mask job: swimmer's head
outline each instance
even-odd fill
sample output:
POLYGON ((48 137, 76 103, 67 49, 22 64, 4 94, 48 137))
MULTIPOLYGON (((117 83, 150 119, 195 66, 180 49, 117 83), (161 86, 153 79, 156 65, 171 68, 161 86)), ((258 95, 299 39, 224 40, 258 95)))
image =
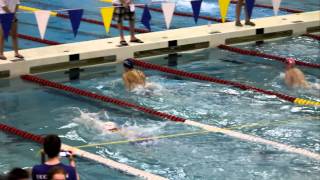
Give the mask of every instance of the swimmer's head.
POLYGON ((295 60, 292 58, 287 58, 285 62, 286 63, 286 67, 289 68, 291 68, 295 66, 295 60))
POLYGON ((108 121, 110 122, 105 122, 103 125, 103 129, 109 131, 113 131, 111 132, 118 131, 119 130, 118 125, 116 123, 112 122, 108 121))
POLYGON ((125 68, 132 69, 134 68, 134 65, 132 61, 133 60, 127 59, 123 61, 123 65, 125 68))

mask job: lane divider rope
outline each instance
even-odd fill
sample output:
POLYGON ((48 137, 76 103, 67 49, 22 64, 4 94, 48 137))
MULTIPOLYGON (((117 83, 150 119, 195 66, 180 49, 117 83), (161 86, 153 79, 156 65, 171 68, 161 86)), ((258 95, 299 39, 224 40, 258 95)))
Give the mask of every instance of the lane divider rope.
POLYGON ((103 95, 101 95, 80 89, 54 82, 30 75, 23 75, 20 77, 24 80, 39 84, 45 86, 68 92, 82 96, 109 103, 128 108, 132 108, 146 113, 155 116, 173 121, 180 122, 185 124, 203 129, 211 132, 222 133, 229 136, 243 140, 251 142, 263 144, 272 146, 277 149, 285 151, 302 155, 313 159, 320 160, 320 154, 306 150, 301 148, 297 148, 292 146, 265 139, 257 136, 249 135, 234 131, 217 127, 217 126, 203 124, 198 122, 193 121, 173 115, 162 112, 157 111, 153 109, 145 107, 114 98, 103 95))
MULTIPOLYGON (((131 139, 127 139, 114 141, 102 142, 103 143, 88 144, 77 146, 74 147, 78 148, 84 148, 101 146, 108 145, 115 145, 131 143, 147 141, 152 140, 166 139, 171 138, 175 138, 182 137, 200 135, 207 134, 210 132, 208 131, 196 131, 192 132, 188 132, 172 134, 160 135, 156 136, 139 138, 131 139)), ((305 118, 301 119, 295 119, 288 121, 289 120, 283 121, 278 121, 270 123, 269 121, 261 123, 261 121, 258 122, 260 123, 253 123, 241 125, 237 125, 229 127, 227 127, 224 129, 237 130, 245 128, 251 128, 264 127, 270 125, 274 126, 277 125, 283 125, 287 124, 291 122, 295 122, 299 120, 305 120, 305 118)))
MULTIPOLYGON (((229 51, 234 52, 240 54, 254 56, 265 58, 272 60, 281 61, 279 62, 285 63, 287 58, 285 57, 280 57, 282 56, 268 54, 257 51, 252 50, 248 50, 239 48, 226 45, 222 44, 218 46, 218 48, 229 51)), ((304 62, 303 61, 295 60, 297 66, 298 65, 308 67, 316 68, 320 68, 320 64, 304 62)))
POLYGON ((312 38, 316 40, 319 40, 320 42, 320 35, 310 34, 311 33, 307 33, 302 35, 305 36, 312 38))
POLYGON ((63 44, 58 42, 45 39, 43 39, 27 35, 23 34, 17 34, 17 37, 23 39, 32 41, 45 44, 50 45, 56 45, 63 44))
MULTIPOLYGON (((81 21, 93 24, 104 26, 104 23, 101 21, 100 21, 93 19, 86 18, 82 18, 81 21)), ((19 9, 26 11, 30 11, 32 12, 40 10, 41 9, 25 6, 19 6, 19 9)), ((66 14, 64 14, 56 12, 51 12, 51 15, 54 16, 66 19, 69 19, 69 16, 66 14)), ((134 31, 140 33, 145 33, 149 32, 149 30, 137 28, 135 28, 134 31)), ((131 29, 127 26, 123 26, 123 30, 128 31, 131 29)), ((116 28, 117 28, 117 25, 115 24, 111 24, 111 27, 116 28)))
MULTIPOLYGON (((199 15, 199 18, 202 19, 212 21, 218 22, 222 22, 222 19, 220 18, 213 17, 201 15, 199 15)), ((178 16, 187 17, 194 17, 193 13, 183 12, 176 12, 175 10, 174 15, 178 16)), ((152 7, 148 7, 150 11, 158 12, 162 13, 163 12, 161 8, 152 7)), ((136 5, 136 7, 140 8, 144 8, 144 5, 136 5)), ((231 22, 228 20, 226 20, 226 22, 231 22)))
MULTIPOLYGON (((222 22, 222 20, 223 19, 219 18, 208 16, 199 15, 200 20, 201 19, 218 22, 222 22)), ((175 11, 174 14, 174 15, 178 16, 187 17, 194 17, 193 13, 185 12, 179 12, 175 11)), ((288 12, 293 13, 301 13, 305 11, 280 7, 279 10, 288 12)), ((266 8, 269 9, 273 9, 273 6, 269 5, 255 4, 256 7, 266 8)), ((153 7, 149 7, 149 10, 156 12, 158 12, 162 13, 162 9, 161 8, 153 7)), ((144 5, 136 5, 136 7, 140 8, 144 8, 144 5)), ((231 3, 236 4, 237 4, 237 1, 230 1, 231 3)), ((226 22, 230 22, 232 20, 226 20, 226 22)))
POLYGON ((131 59, 137 67, 138 66, 143 67, 143 68, 155 70, 163 72, 180 76, 199 80, 204 81, 212 82, 225 85, 229 85, 243 90, 249 90, 260 93, 268 95, 272 95, 277 97, 280 99, 294 103, 301 105, 303 105, 320 106, 320 102, 312 101, 294 97, 287 95, 259 88, 252 86, 247 85, 236 82, 220 79, 204 75, 193 73, 187 72, 158 65, 149 63, 135 59, 131 59))
MULTIPOLYGON (((67 150, 73 150, 73 151, 77 157, 81 157, 87 159, 92 160, 107 166, 135 176, 136 176, 151 180, 167 180, 166 178, 156 175, 150 173, 127 165, 122 163, 117 162, 112 160, 80 149, 64 144, 62 144, 62 149, 67 150)), ((36 135, 10 126, 0 123, 0 130, 4 132, 16 135, 25 139, 31 140, 37 143, 42 144, 44 140, 43 136, 36 135)))

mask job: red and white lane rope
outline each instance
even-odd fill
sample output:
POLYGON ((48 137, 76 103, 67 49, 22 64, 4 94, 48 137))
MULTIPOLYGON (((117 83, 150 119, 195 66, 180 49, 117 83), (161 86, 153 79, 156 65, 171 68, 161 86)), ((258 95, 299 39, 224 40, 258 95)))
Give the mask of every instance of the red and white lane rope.
POLYGON ((122 107, 135 109, 154 116, 166 119, 173 121, 182 123, 200 128, 211 132, 220 133, 236 138, 247 141, 257 143, 268 145, 281 150, 302 155, 313 159, 320 160, 320 154, 303 149, 280 143, 273 141, 267 140, 263 138, 251 135, 249 135, 234 131, 217 127, 218 126, 208 125, 204 124, 183 118, 177 116, 154 110, 155 109, 145 107, 107 96, 98 94, 84 90, 54 82, 30 75, 24 75, 20 77, 24 80, 39 84, 45 86, 53 88, 67 92, 75 94, 92 99, 114 104, 122 107))
POLYGON ((243 90, 248 90, 268 95, 272 95, 277 97, 280 99, 291 102, 296 104, 303 105, 320 106, 320 102, 298 98, 272 91, 266 90, 252 86, 247 85, 236 82, 220 79, 204 75, 193 73, 187 72, 158 65, 149 63, 135 59, 131 59, 137 67, 138 66, 143 67, 143 68, 155 70, 180 76, 199 80, 204 81, 206 81, 220 84, 232 86, 243 90))
MULTIPOLYGON (((226 45, 221 44, 221 45, 218 46, 218 48, 233 52, 245 55, 255 56, 265 58, 272 60, 274 60, 282 62, 286 62, 287 57, 283 57, 281 56, 268 54, 261 52, 252 50, 248 50, 239 48, 226 45)), ((308 67, 316 68, 320 68, 320 64, 304 62, 303 61, 295 60, 297 66, 298 65, 308 67)))
MULTIPOLYGON (((62 149, 65 150, 72 150, 75 154, 77 157, 81 157, 87 159, 92 160, 99 163, 107 166, 135 176, 150 180, 167 180, 167 179, 157 175, 152 174, 148 172, 138 169, 135 168, 122 163, 117 162, 105 157, 102 157, 92 153, 64 144, 62 144, 62 149)), ((18 129, 14 127, 10 126, 0 123, 0 131, 16 135, 25 139, 29 140, 42 144, 44 140, 45 139, 41 136, 37 135, 18 129)))

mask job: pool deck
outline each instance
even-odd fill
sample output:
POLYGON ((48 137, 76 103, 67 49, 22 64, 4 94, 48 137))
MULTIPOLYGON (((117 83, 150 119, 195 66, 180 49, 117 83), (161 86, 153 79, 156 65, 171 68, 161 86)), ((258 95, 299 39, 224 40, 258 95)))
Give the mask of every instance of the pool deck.
MULTIPOLYGON (((257 41, 256 37, 260 37, 260 40, 270 39, 274 38, 277 33, 283 36, 294 36, 303 34, 313 29, 319 29, 320 25, 320 11, 302 13, 254 19, 255 27, 246 26, 242 27, 236 27, 233 22, 191 27, 164 31, 147 33, 136 35, 146 43, 140 44, 132 44, 126 47, 118 47, 119 39, 118 37, 59 45, 36 48, 27 49, 19 51, 25 56, 25 61, 14 61, 13 54, 13 50, 5 53, 9 60, 5 61, 0 61, 0 74, 2 74, 2 78, 15 77, 25 74, 37 73, 31 70, 40 67, 57 64, 63 65, 62 69, 71 69, 64 63, 73 63, 72 67, 81 66, 81 62, 92 59, 103 58, 101 59, 111 58, 114 64, 126 58, 135 57, 137 53, 144 52, 152 50, 167 49, 179 47, 186 45, 199 45, 203 48, 210 47, 215 47, 221 44, 227 44, 240 43, 239 38, 245 38, 249 41, 257 41)), ((111 61, 99 61, 94 65, 105 63, 111 61)), ((85 65, 87 66, 91 63, 85 65)))

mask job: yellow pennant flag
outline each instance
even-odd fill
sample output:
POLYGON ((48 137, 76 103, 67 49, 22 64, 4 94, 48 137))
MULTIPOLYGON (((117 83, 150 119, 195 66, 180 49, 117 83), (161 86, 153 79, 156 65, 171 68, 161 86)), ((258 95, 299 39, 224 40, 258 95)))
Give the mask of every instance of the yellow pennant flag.
POLYGON ((99 0, 102 2, 112 3, 112 0, 99 0))
POLYGON ((106 32, 109 33, 111 23, 114 10, 114 7, 104 7, 106 8, 101 8, 101 12, 104 25, 106 32))
POLYGON ((225 22, 226 17, 228 12, 228 8, 230 3, 230 0, 219 0, 220 13, 222 20, 222 22, 225 22))

